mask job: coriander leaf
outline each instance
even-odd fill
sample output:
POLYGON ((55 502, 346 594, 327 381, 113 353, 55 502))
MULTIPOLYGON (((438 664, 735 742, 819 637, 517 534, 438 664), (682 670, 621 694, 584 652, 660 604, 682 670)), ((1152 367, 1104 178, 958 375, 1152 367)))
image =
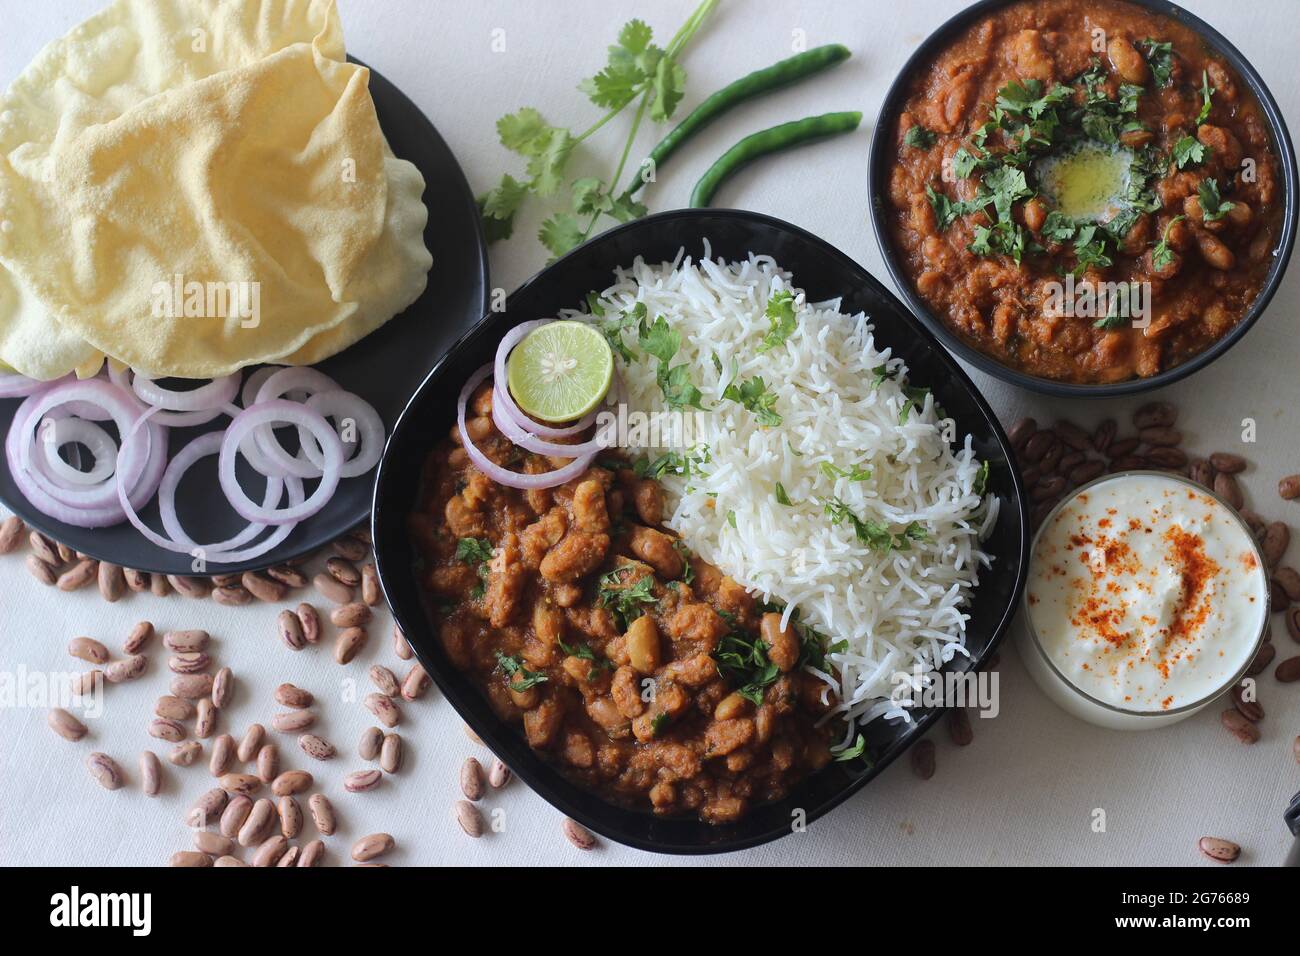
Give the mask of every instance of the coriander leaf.
POLYGON ((505 148, 522 155, 531 157, 539 154, 545 147, 550 138, 552 129, 545 121, 536 109, 526 107, 513 114, 508 114, 498 120, 496 126, 500 142, 505 148))
POLYGON ((908 129, 903 141, 906 146, 919 149, 927 149, 934 145, 937 139, 936 134, 922 126, 918 124, 908 129))
POLYGON ((881 365, 872 369, 873 377, 871 388, 876 391, 885 381, 896 379, 898 372, 898 367, 892 370, 888 369, 887 365, 881 365))
POLYGON ((1152 265, 1158 271, 1162 271, 1175 261, 1175 253, 1169 243, 1169 236, 1172 229, 1177 223, 1184 220, 1187 216, 1177 215, 1167 225, 1160 240, 1152 250, 1152 265))
POLYGON ((866 746, 865 740, 863 734, 858 734, 854 744, 837 752, 834 758, 835 762, 843 762, 861 757, 864 757, 866 746))
POLYGON ((944 231, 961 215, 965 213, 964 204, 955 203, 942 193, 936 192, 931 185, 926 185, 926 194, 935 215, 939 230, 944 231))
POLYGON ((1044 238, 1057 242, 1065 242, 1075 237, 1077 227, 1072 220, 1057 210, 1053 210, 1048 213, 1041 231, 1044 238))
POLYGON ((819 464, 820 469, 827 478, 833 481, 840 477, 846 478, 850 481, 860 481, 870 479, 872 475, 871 469, 863 468, 854 464, 851 469, 846 470, 837 466, 832 462, 824 461, 819 464))
POLYGON ((1152 73, 1156 86, 1162 87, 1167 85, 1171 76, 1173 65, 1172 42, 1159 43, 1148 37, 1140 46, 1152 73))
POLYGON ((626 222, 644 217, 648 212, 648 206, 626 195, 622 195, 614 198, 606 212, 617 221, 626 222))
POLYGON ((1174 144, 1171 155, 1178 169, 1183 169, 1190 165, 1199 165, 1205 161, 1207 147, 1194 137, 1189 135, 1183 137, 1174 144))
POLYGON ((976 495, 981 497, 986 493, 990 470, 990 462, 986 460, 981 463, 981 466, 972 484, 972 492, 976 495))
POLYGON ((622 27, 618 36, 618 43, 621 48, 634 56, 642 52, 648 47, 653 35, 652 28, 640 19, 633 19, 622 27))
POLYGON ((982 160, 978 158, 963 146, 954 153, 952 161, 952 170, 957 177, 963 179, 970 178, 976 170, 982 165, 982 160))
POLYGON ((575 144, 573 138, 567 129, 552 127, 548 131, 536 152, 532 154, 527 166, 527 170, 531 178, 530 185, 534 192, 543 197, 553 195, 561 184, 564 168, 575 144))
POLYGON ((485 238, 488 243, 510 238, 513 232, 514 216, 526 195, 528 190, 527 185, 519 182, 508 174, 503 176, 500 184, 476 198, 484 231, 485 238))
POLYGON ((559 213, 546 220, 539 231, 539 239, 554 257, 558 258, 582 243, 584 237, 582 228, 571 214, 559 213))
POLYGON ((597 597, 601 606, 609 608, 621 630, 625 631, 631 622, 645 613, 645 605, 658 603, 653 594, 654 576, 650 575, 641 576, 631 587, 624 584, 627 574, 635 571, 635 566, 628 564, 601 575, 598 581, 597 597))
POLYGON ((734 510, 729 510, 726 514, 726 518, 728 523, 733 529, 737 529, 736 514, 734 510))
POLYGON ((1113 260, 1106 253, 1105 235, 1097 239, 1098 227, 1094 224, 1080 226, 1075 241, 1074 250, 1077 258, 1076 275, 1082 275, 1089 267, 1105 268, 1113 265, 1113 260))
POLYGON ((651 726, 652 736, 657 738, 668 724, 671 716, 666 712, 661 712, 654 715, 651 720, 651 726))
POLYGON ((663 363, 669 363, 680 347, 680 335, 670 327, 662 315, 657 315, 652 323, 647 324, 643 313, 640 321, 639 334, 639 343, 642 349, 663 363))
POLYGON ((652 86, 652 95, 650 107, 650 118, 657 122, 662 122, 670 118, 683 97, 686 78, 685 70, 677 64, 673 58, 665 55, 659 60, 655 70, 652 86))
POLYGON ((1198 198, 1202 212, 1204 221, 1211 222, 1222 219, 1236 204, 1221 198, 1217 181, 1212 177, 1207 177, 1200 185, 1198 189, 1198 198))
POLYGON ((1105 330, 1115 330, 1123 327, 1130 321, 1129 318, 1118 314, 1112 311, 1105 316, 1093 323, 1094 328, 1105 330))
POLYGON ((794 506, 785 488, 781 482, 775 482, 774 497, 779 504, 786 506, 794 506))
POLYGON ((455 555, 456 560, 466 563, 475 564, 490 561, 493 556, 493 547, 489 539, 483 538, 466 537, 458 540, 455 555))
POLYGON ((924 407, 926 397, 930 394, 930 389, 905 385, 901 389, 905 398, 899 414, 899 425, 907 424, 912 407, 919 409, 924 407))
POLYGON ((647 77, 630 59, 617 63, 612 63, 594 76, 579 83, 578 88, 596 106, 607 109, 618 109, 630 102, 641 90, 641 86, 647 77))
POLYGON ((702 392, 689 380, 690 368, 685 364, 672 367, 665 373, 663 363, 659 367, 658 380, 667 405, 671 408, 682 409, 689 407, 704 409, 702 392))
POLYGON ((1202 106, 1196 120, 1196 125, 1198 126, 1204 123, 1209 117, 1212 111, 1213 106, 1212 101, 1213 96, 1216 91, 1208 82, 1208 71, 1203 69, 1203 83, 1200 91, 1202 95, 1202 106))
POLYGON ((571 197, 573 212, 580 216, 589 216, 599 212, 608 212, 612 207, 613 202, 608 193, 608 188, 605 183, 594 177, 584 177, 574 181, 571 186, 571 197))
POLYGON ((773 409, 777 396, 774 391, 769 391, 764 380, 760 375, 740 383, 733 382, 726 387, 722 394, 722 399, 734 401, 754 413, 759 424, 768 427, 776 427, 782 424, 783 418, 773 409))
POLYGON ((508 682, 510 688, 517 692, 525 691, 548 680, 545 674, 531 671, 525 667, 521 659, 516 656, 507 656, 496 650, 495 654, 499 669, 512 679, 508 682))
POLYGON ((765 310, 765 315, 769 322, 769 330, 764 336, 756 351, 761 354, 779 346, 794 332, 797 324, 795 316, 794 295, 790 290, 782 290, 775 293, 769 298, 765 310))

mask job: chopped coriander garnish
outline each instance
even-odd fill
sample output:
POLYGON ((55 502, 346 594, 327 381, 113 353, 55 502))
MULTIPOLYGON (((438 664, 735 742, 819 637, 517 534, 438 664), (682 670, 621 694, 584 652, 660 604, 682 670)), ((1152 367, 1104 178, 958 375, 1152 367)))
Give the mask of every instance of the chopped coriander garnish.
POLYGON ((657 315, 652 323, 647 321, 647 317, 644 313, 639 317, 638 342, 643 350, 658 360, 656 376, 668 408, 676 409, 692 407, 703 409, 702 394, 689 380, 689 365, 683 364, 673 367, 669 364, 680 348, 680 334, 671 328, 662 315, 657 315))
POLYGON ((874 390, 878 389, 885 381, 896 379, 899 370, 896 368, 892 370, 888 369, 886 365, 881 365, 872 369, 873 377, 871 388, 874 390))
POLYGON ((864 756, 866 747, 864 736, 859 733, 854 744, 837 752, 834 758, 836 762, 844 762, 864 756))
POLYGON ((770 327, 756 350, 761 354, 779 346, 795 331, 797 321, 795 316, 794 295, 790 290, 782 290, 773 294, 768 300, 765 311, 770 327))
POLYGON ((1106 316, 1101 317, 1094 323, 1092 327, 1107 331, 1114 330, 1124 327, 1130 320, 1130 319, 1117 313, 1112 305, 1111 309, 1106 316))
POLYGON ((493 548, 491 542, 485 538, 466 537, 458 540, 455 556, 456 560, 475 566, 480 579, 480 583, 471 590, 471 598, 476 600, 482 598, 486 592, 486 582, 489 572, 489 563, 493 555, 493 548))
POLYGON ((912 408, 923 408, 926 398, 931 391, 927 388, 904 385, 901 389, 905 398, 899 413, 899 425, 905 425, 909 419, 912 408))
POLYGON ((650 575, 642 577, 633 585, 629 587, 622 586, 625 573, 634 569, 629 565, 624 565, 602 575, 598 582, 598 599, 601 606, 609 608, 621 630, 625 631, 631 622, 645 613, 645 605, 658 603, 653 594, 654 577, 650 575))
POLYGON ((593 682, 599 675, 601 670, 615 670, 615 665, 607 658, 598 656, 586 642, 571 646, 561 640, 556 643, 566 655, 589 661, 591 665, 586 678, 588 683, 593 682))
POLYGON ((1206 154, 1207 147, 1194 137, 1189 135, 1181 138, 1173 146, 1171 156, 1178 169, 1183 169, 1190 165, 1198 165, 1204 162, 1206 154))
POLYGON ((830 461, 824 461, 819 464, 820 469, 827 478, 833 481, 840 477, 846 478, 850 481, 860 481, 869 479, 872 475, 872 470, 855 465, 848 470, 840 468, 830 461))
POLYGON ((774 391, 769 391, 762 377, 757 376, 738 384, 734 381, 726 387, 722 394, 722 399, 734 401, 755 414, 758 423, 766 427, 776 427, 782 424, 783 418, 773 409, 777 396, 774 391))
POLYGON ((762 704, 763 690, 775 682, 780 674, 779 668, 769 660, 765 642, 757 635, 750 635, 737 630, 733 630, 720 640, 712 655, 721 673, 735 685, 738 693, 757 706, 762 704))
POLYGON ((1167 225, 1160 240, 1152 250, 1152 265, 1158 271, 1162 271, 1174 262, 1175 253, 1169 243, 1169 236, 1172 229, 1177 223, 1182 221, 1187 217, 1180 214, 1172 219, 1167 225))
POLYGON ((1089 267, 1107 268, 1114 262, 1106 252, 1106 236, 1097 237, 1098 227, 1094 224, 1080 226, 1076 235, 1074 248, 1077 264, 1074 271, 1076 275, 1082 275, 1089 267))
POLYGON ((733 529, 737 528, 736 514, 734 510, 729 510, 726 514, 726 518, 728 523, 733 529))
POLYGON ((926 185, 926 194, 935 214, 940 231, 946 230, 957 218, 965 213, 964 204, 954 203, 945 195, 934 190, 932 186, 926 185))
POLYGON ((694 579, 695 573, 690 561, 694 554, 689 547, 681 538, 674 538, 672 545, 682 559, 683 565, 683 571, 681 580, 688 585, 692 583, 694 579))
POLYGON ((511 689, 517 692, 525 691, 548 680, 546 675, 526 668, 520 658, 516 656, 507 656, 496 650, 495 655, 499 669, 512 679, 507 683, 511 689))
POLYGON ((652 736, 658 737, 668 723, 670 718, 669 714, 665 712, 661 712, 652 716, 651 723, 652 736))
POLYGON ((1208 82, 1208 71, 1203 68, 1203 83, 1200 90, 1202 97, 1202 106, 1198 114, 1196 121, 1196 125, 1201 125, 1208 119, 1212 111, 1213 106, 1212 101, 1213 96, 1216 91, 1208 82))
POLYGON ((1144 56, 1150 68, 1157 87, 1167 86, 1171 76, 1173 65, 1173 47, 1171 42, 1157 42, 1151 38, 1147 38, 1140 44, 1144 56))
POLYGON ((918 124, 911 127, 904 136, 904 144, 910 147, 920 149, 929 149, 936 141, 936 134, 918 124))
POLYGON ((1217 181, 1212 177, 1207 177, 1200 185, 1198 189, 1198 198, 1204 221, 1211 222, 1222 219, 1236 204, 1221 198, 1217 181))
POLYGON ((781 482, 775 482, 774 497, 779 504, 786 506, 794 506, 785 488, 781 482))
POLYGON ((988 460, 981 462, 981 466, 972 484, 972 490, 975 495, 982 497, 986 493, 990 470, 990 464, 988 460))

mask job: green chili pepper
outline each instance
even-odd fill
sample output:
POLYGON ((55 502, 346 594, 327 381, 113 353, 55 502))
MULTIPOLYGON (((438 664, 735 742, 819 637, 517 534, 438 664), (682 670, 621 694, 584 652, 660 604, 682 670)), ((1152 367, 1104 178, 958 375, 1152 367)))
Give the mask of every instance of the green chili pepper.
MULTIPOLYGON (((851 55, 850 50, 841 44, 829 44, 806 51, 740 78, 710 96, 664 137, 649 153, 648 158, 656 169, 682 145, 714 119, 744 101, 790 85, 841 62, 851 55)), ((624 193, 624 199, 630 199, 645 183, 639 171, 624 193)))
POLYGON ((695 186, 688 204, 691 208, 707 207, 720 185, 742 167, 766 155, 856 130, 861 120, 861 112, 840 112, 820 115, 784 124, 758 132, 742 139, 713 164, 695 186))

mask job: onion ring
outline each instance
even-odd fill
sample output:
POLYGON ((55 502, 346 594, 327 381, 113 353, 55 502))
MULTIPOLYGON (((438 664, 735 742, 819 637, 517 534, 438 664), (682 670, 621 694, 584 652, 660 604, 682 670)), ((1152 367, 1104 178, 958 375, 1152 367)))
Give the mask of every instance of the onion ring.
POLYGON ((318 413, 303 405, 282 399, 273 399, 268 401, 261 401, 237 415, 225 433, 219 456, 219 476, 223 490, 238 513, 247 520, 279 525, 306 518, 322 509, 338 487, 343 453, 342 444, 332 426, 318 413), (238 484, 235 475, 235 464, 241 442, 256 429, 273 422, 283 422, 308 428, 320 444, 324 455, 324 463, 320 483, 305 502, 282 509, 269 510, 255 505, 238 484))
POLYGON ((229 403, 239 391, 239 374, 223 376, 193 390, 179 391, 164 388, 148 377, 134 373, 130 384, 137 397, 149 405, 158 406, 164 411, 189 412, 217 409, 229 403))
POLYGON ((63 482, 70 487, 96 485, 111 478, 115 471, 118 448, 106 431, 91 421, 75 417, 53 418, 47 416, 41 423, 40 431, 49 429, 50 433, 42 442, 44 449, 44 472, 54 480, 63 482), (93 467, 86 472, 72 466, 60 456, 59 450, 64 444, 81 444, 87 448, 94 461, 93 467))
MULTIPOLYGON (((359 439, 341 439, 345 455, 345 461, 340 473, 343 478, 357 477, 367 472, 377 464, 382 454, 385 435, 384 425, 377 411, 362 398, 345 390, 315 393, 306 401, 305 406, 327 417, 333 417, 339 422, 349 418, 355 423, 359 439)), ((325 460, 310 433, 299 428, 301 450, 319 471, 323 466, 325 460)))
POLYGON ((526 475, 510 471, 492 462, 471 440, 466 429, 466 408, 469 397, 482 381, 494 373, 494 363, 488 363, 472 374, 460 392, 457 404, 457 422, 463 445, 475 466, 492 480, 504 486, 522 489, 535 489, 555 487, 583 474, 587 469, 595 455, 591 454, 576 459, 556 470, 537 475, 526 475))
MULTIPOLYGON (((341 386, 327 375, 308 367, 285 367, 278 370, 268 377, 258 390, 255 405, 279 399, 288 392, 302 390, 310 395, 325 392, 341 390, 341 386)), ((321 476, 321 467, 312 463, 301 447, 296 457, 289 454, 281 445, 271 426, 263 426, 252 433, 259 451, 280 474, 296 476, 302 478, 316 478, 321 476)))

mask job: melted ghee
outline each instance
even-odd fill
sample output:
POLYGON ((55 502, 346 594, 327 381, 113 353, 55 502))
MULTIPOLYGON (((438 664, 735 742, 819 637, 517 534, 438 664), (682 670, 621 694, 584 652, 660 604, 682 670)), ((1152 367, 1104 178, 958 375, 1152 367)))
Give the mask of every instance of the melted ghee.
POLYGON ((1122 210, 1124 197, 1129 185, 1132 154, 1129 150, 1089 141, 1073 146, 1067 151, 1047 156, 1036 164, 1036 176, 1041 190, 1055 209, 1071 219, 1099 222, 1107 221, 1122 210))

